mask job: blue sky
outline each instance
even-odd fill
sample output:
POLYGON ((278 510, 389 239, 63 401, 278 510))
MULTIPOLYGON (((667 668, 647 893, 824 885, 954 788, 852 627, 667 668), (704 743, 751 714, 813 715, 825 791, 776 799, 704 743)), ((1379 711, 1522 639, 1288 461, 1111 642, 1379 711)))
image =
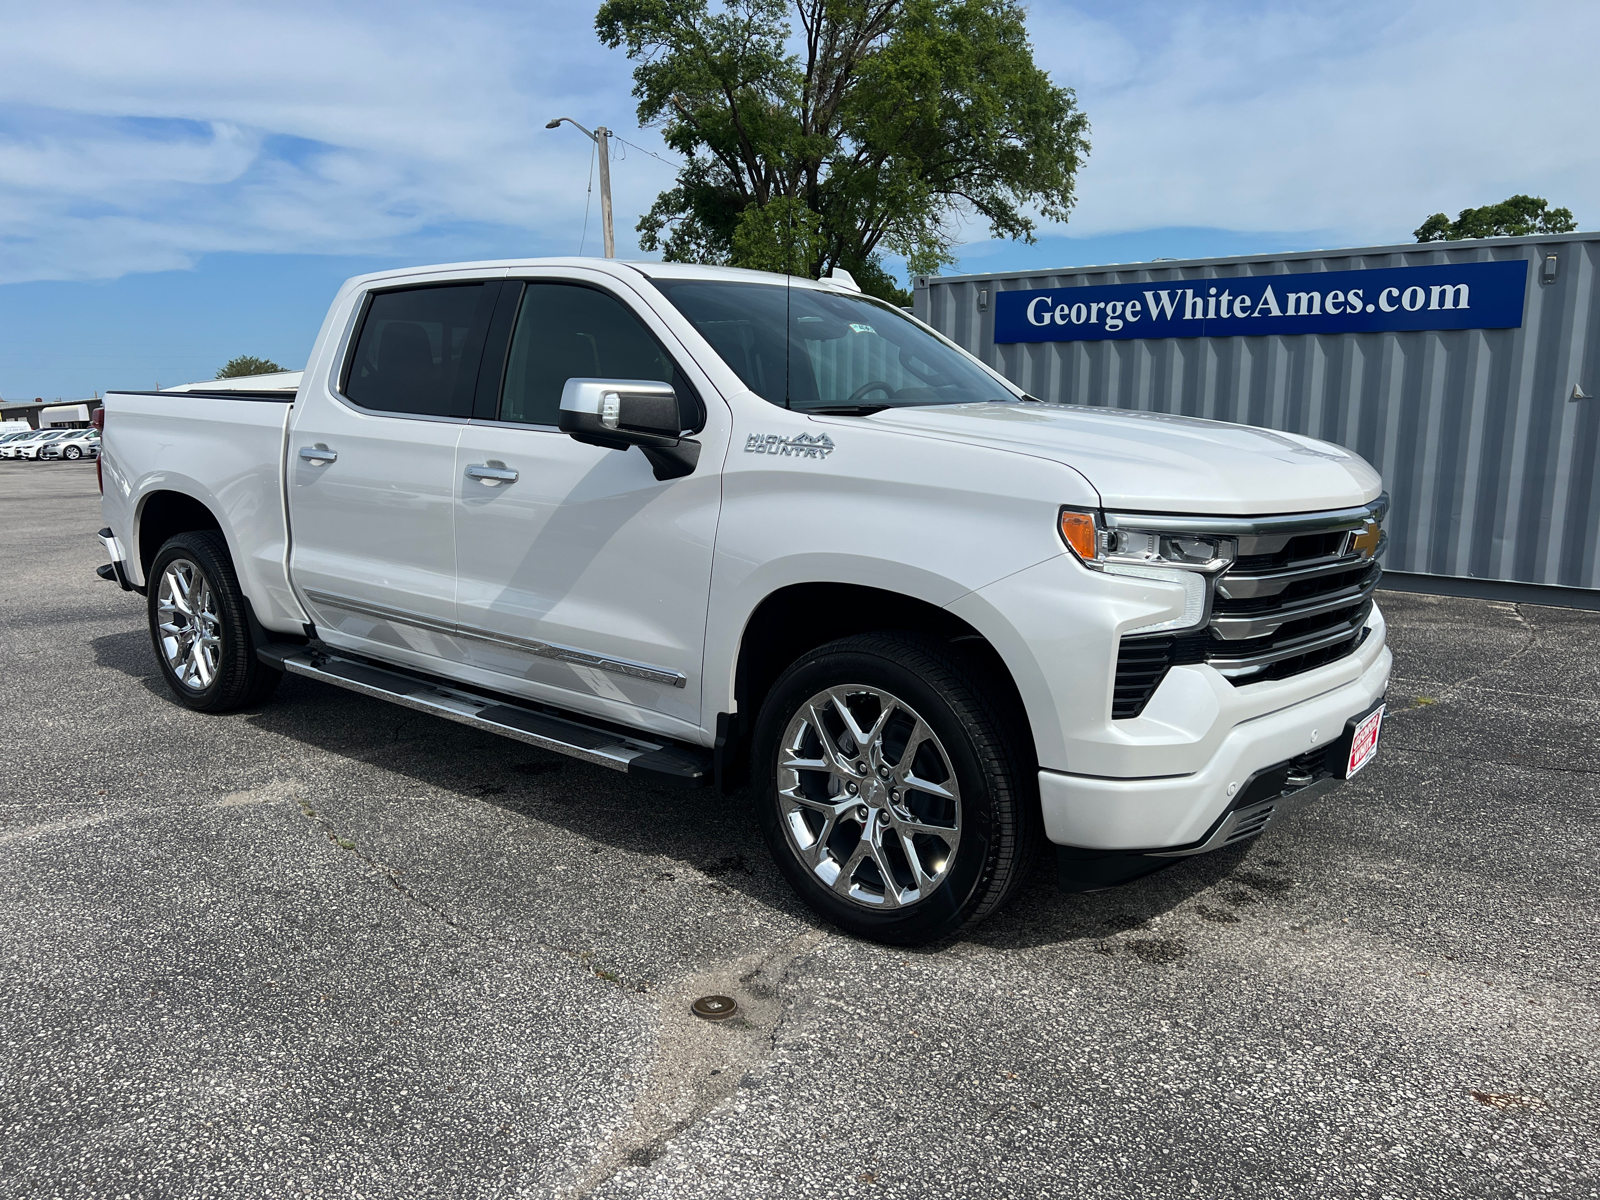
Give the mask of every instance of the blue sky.
MULTIPOLYGON (((0 0, 5 43, 0 83, 0 397, 51 398, 209 378, 227 357, 246 352, 301 366, 336 285, 349 275, 387 265, 598 250, 597 201, 584 228, 590 144, 572 129, 545 130, 552 115, 612 126, 630 141, 613 164, 619 255, 637 255, 632 224, 672 176, 657 136, 634 123, 629 62, 596 42, 589 3, 357 2, 34 4, 0 0)), ((1591 131, 1600 91, 1591 54, 1600 41, 1600 6, 1586 0, 1510 4, 1455 1, 1060 3, 1033 0, 1029 21, 1038 62, 1076 92, 1092 123, 1092 148, 1070 224, 1043 227, 1037 246, 990 242, 982 224, 963 223, 960 271, 1004 270, 1406 241, 1425 215, 1531 192, 1572 207, 1584 229, 1600 225, 1600 144, 1591 131)))

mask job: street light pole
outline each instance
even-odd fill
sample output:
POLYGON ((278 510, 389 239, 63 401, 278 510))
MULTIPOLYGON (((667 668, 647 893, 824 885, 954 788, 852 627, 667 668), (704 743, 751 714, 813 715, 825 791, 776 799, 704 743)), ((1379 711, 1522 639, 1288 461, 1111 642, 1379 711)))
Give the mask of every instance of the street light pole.
POLYGON ((609 167, 609 130, 604 126, 598 126, 594 134, 598 149, 599 171, 601 191, 601 211, 603 227, 605 257, 610 259, 615 257, 612 202, 609 167))
POLYGON ((558 118, 548 122, 546 128, 556 129, 564 122, 572 125, 595 142, 598 151, 601 192, 601 209, 605 258, 615 258, 615 250, 609 166, 609 143, 610 131, 604 126, 599 126, 592 132, 579 123, 569 118, 558 118))

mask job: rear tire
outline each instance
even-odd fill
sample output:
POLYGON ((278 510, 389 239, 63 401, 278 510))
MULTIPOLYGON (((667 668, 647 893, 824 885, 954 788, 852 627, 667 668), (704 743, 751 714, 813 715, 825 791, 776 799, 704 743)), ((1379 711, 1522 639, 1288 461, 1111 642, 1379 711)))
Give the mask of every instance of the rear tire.
POLYGON ((245 600, 221 533, 207 530, 177 534, 165 543, 155 557, 147 578, 147 612, 152 641, 161 670, 176 699, 187 707, 202 712, 224 712, 257 704, 272 694, 282 674, 260 662, 255 652, 245 600))
POLYGON ((917 634, 881 633, 848 637, 810 651, 785 671, 770 691, 757 721, 752 771, 762 832, 781 871, 803 900, 821 916, 860 938, 914 946, 947 936, 1001 908, 1027 875, 1043 836, 1035 783, 1016 730, 1010 730, 981 680, 942 642, 917 634))

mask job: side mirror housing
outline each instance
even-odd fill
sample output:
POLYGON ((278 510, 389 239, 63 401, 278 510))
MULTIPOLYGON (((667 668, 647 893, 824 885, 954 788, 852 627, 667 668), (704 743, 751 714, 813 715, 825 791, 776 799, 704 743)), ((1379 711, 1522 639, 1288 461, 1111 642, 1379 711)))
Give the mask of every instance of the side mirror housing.
POLYGON ((658 381, 572 378, 563 386, 558 427, 579 442, 623 451, 639 445, 659 481, 691 474, 697 464, 700 444, 683 436, 679 400, 672 386, 658 381))

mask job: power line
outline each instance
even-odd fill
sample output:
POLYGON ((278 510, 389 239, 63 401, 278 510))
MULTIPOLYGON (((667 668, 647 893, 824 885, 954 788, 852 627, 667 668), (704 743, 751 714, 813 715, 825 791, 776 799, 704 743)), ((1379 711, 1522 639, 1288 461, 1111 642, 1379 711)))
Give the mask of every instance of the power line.
POLYGON ((582 257, 586 241, 587 227, 592 197, 593 176, 595 160, 597 151, 597 144, 591 146, 591 155, 589 167, 589 180, 586 192, 586 204, 583 231, 580 241, 579 257, 582 257))
POLYGON ((682 164, 669 160, 654 152, 630 142, 613 132, 612 138, 624 146, 629 147, 678 169, 682 169, 682 164))

